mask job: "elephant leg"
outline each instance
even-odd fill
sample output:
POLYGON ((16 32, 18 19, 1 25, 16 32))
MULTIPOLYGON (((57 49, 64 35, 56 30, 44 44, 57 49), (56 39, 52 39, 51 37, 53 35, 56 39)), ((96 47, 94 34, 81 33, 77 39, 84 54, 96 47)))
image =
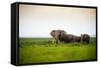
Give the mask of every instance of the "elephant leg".
POLYGON ((88 39, 88 44, 90 42, 88 39))
POLYGON ((53 38, 52 43, 55 43, 57 41, 54 39, 53 38))
POLYGON ((56 38, 56 44, 60 43, 59 42, 58 38, 57 40, 56 38))
POLYGON ((85 42, 83 41, 83 37, 81 37, 81 43, 85 42))
POLYGON ((88 45, 89 43, 89 39, 85 42, 87 42, 88 45))

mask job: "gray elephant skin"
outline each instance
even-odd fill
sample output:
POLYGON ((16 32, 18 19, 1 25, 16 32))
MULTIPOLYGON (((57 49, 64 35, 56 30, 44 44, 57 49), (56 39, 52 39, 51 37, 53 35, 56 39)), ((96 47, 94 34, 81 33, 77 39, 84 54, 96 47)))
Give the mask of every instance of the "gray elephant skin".
POLYGON ((80 36, 76 36, 71 34, 65 34, 67 35, 60 36, 60 41, 67 42, 65 43, 76 42, 81 42, 81 37, 80 36))
POLYGON ((89 43, 90 41, 90 36, 87 34, 81 34, 81 39, 82 43, 89 43))
POLYGON ((81 36, 71 35, 73 34, 68 34, 63 30, 52 30, 50 34, 51 34, 51 36, 55 39, 56 43, 63 42, 67 43, 74 42, 82 42, 85 43, 83 42, 89 43, 90 39, 90 36, 87 34, 81 34, 81 36))
POLYGON ((66 35, 66 32, 63 30, 52 30, 50 34, 51 34, 51 36, 55 39, 56 43, 60 42, 62 40, 60 40, 63 35, 66 35))

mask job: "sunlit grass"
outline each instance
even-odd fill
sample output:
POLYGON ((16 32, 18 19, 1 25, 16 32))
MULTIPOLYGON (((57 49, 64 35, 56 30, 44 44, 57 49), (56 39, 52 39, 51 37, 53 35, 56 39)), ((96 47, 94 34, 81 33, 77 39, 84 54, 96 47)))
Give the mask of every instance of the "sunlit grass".
POLYGON ((20 42, 19 45, 20 43, 19 50, 19 63, 21 64, 34 63, 38 63, 53 62, 58 62, 67 61, 71 61, 86 60, 95 60, 96 58, 96 43, 95 38, 92 38, 90 43, 89 44, 75 43, 60 43, 58 44, 52 43, 51 38, 20 38, 20 42))

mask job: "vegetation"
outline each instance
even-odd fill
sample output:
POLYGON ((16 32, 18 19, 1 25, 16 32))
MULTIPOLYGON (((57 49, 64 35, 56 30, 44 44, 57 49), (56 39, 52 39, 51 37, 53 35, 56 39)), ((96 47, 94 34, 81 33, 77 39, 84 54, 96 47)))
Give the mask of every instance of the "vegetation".
POLYGON ((81 43, 75 43, 77 42, 73 43, 62 43, 56 44, 51 41, 54 39, 50 38, 20 38, 19 41, 19 63, 22 64, 34 63, 38 63, 53 62, 58 62, 69 61, 73 61, 88 60, 95 60, 96 58, 96 40, 95 38, 91 38, 90 42, 89 44, 81 43))

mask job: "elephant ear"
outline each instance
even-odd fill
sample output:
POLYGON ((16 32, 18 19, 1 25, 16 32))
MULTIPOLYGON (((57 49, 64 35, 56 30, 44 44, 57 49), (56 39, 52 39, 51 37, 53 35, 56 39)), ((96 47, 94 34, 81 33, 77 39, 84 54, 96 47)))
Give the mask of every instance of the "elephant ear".
POLYGON ((50 34, 52 36, 56 35, 55 34, 55 31, 57 30, 52 30, 50 34))
POLYGON ((66 34, 66 32, 65 31, 61 31, 60 34, 60 38, 64 38, 66 34))

